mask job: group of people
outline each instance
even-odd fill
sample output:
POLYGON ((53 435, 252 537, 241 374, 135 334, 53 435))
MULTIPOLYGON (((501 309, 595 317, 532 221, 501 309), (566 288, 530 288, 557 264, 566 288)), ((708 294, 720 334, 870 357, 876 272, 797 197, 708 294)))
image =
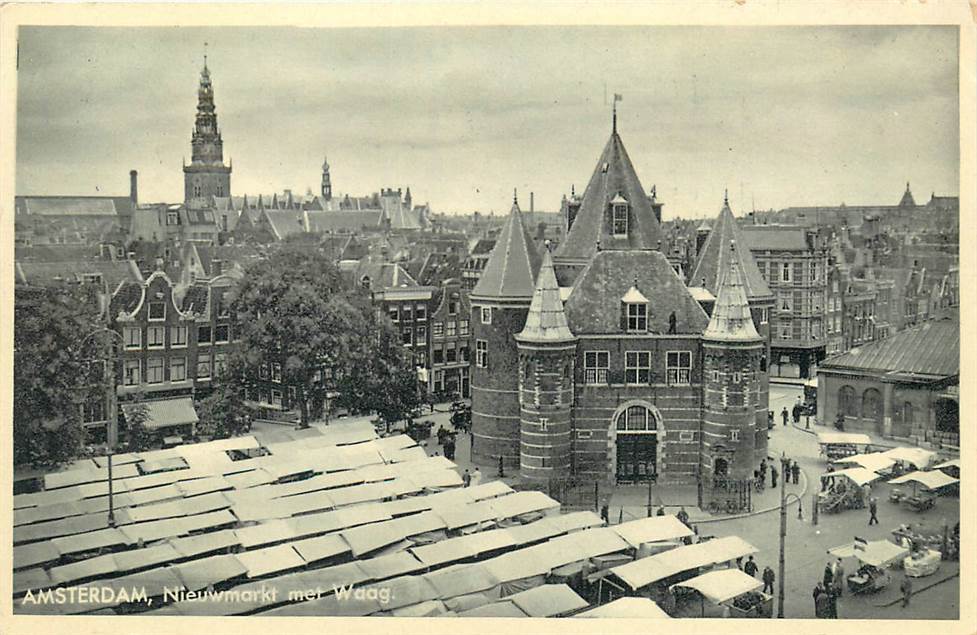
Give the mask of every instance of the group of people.
MULTIPOLYGON (((765 566, 761 575, 761 579, 764 585, 762 591, 764 593, 768 593, 772 595, 774 591, 775 574, 773 570, 770 566, 765 566)), ((738 568, 751 577, 755 577, 760 568, 755 561, 753 555, 749 555, 746 563, 742 563, 742 558, 737 558, 736 563, 738 568)))
POLYGON ((815 605, 815 617, 822 619, 838 619, 838 599, 843 595, 846 578, 842 561, 839 557, 837 560, 826 564, 822 580, 818 582, 813 591, 813 597, 815 605))
POLYGON ((439 427, 436 433, 438 442, 438 445, 442 447, 445 458, 454 461, 456 445, 456 437, 457 433, 447 430, 443 427, 439 427))
POLYGON ((785 456, 781 458, 781 465, 780 472, 774 465, 768 465, 767 460, 763 459, 760 464, 759 469, 754 470, 754 476, 755 486, 758 491, 762 491, 765 488, 766 476, 769 469, 771 484, 772 489, 777 487, 778 478, 782 473, 785 483, 791 483, 798 484, 801 470, 799 464, 785 456))
POLYGON ((465 469, 461 477, 464 487, 472 487, 477 486, 481 483, 482 475, 479 468, 475 466, 474 472, 470 473, 468 469, 465 469))

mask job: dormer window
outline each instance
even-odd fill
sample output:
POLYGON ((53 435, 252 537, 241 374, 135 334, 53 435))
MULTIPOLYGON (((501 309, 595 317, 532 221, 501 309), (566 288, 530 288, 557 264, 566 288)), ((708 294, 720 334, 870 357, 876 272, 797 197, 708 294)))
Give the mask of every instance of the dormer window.
POLYGON ((628 234, 628 202, 619 194, 611 201, 612 223, 613 235, 616 237, 626 237, 628 234))
POLYGON ((628 332, 647 332, 648 328, 648 299, 638 290, 636 286, 632 286, 621 300, 622 304, 622 328, 628 332))

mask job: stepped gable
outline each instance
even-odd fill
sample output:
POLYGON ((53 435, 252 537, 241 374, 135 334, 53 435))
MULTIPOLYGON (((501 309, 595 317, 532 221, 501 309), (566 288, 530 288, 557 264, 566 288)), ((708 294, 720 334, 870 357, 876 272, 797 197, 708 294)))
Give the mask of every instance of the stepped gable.
POLYGON ((728 204, 728 200, 724 200, 724 204, 703 246, 692 275, 689 280, 691 285, 704 287, 718 297, 722 278, 730 268, 730 265, 734 258, 739 269, 742 283, 748 299, 753 300, 763 299, 768 300, 772 299, 773 295, 760 272, 743 236, 740 228, 728 204), (728 249, 731 241, 742 248, 734 250, 728 249))
POLYGON ((535 289, 535 279, 540 269, 541 259, 524 225, 518 202, 514 201, 508 217, 499 233, 494 247, 482 274, 471 294, 473 299, 532 300, 535 289))
POLYGON ((734 342, 762 342, 763 338, 758 333, 753 322, 739 266, 739 258, 736 254, 738 250, 735 242, 729 242, 727 249, 730 253, 728 269, 718 291, 716 303, 708 326, 703 334, 703 338, 711 341, 734 342))
POLYGON ((590 259, 597 250, 598 240, 602 250, 641 249, 658 249, 661 238, 661 230, 648 196, 643 189, 622 141, 615 129, 612 133, 599 159, 581 200, 581 206, 567 235, 557 251, 557 259, 590 259), (610 203, 618 197, 628 203, 628 230, 626 235, 615 237, 612 226, 610 203))
POLYGON ((621 334, 621 303, 633 286, 649 301, 648 331, 652 333, 668 333, 670 325, 670 314, 675 313, 676 332, 680 334, 702 333, 710 319, 660 251, 646 251, 600 250, 582 271, 565 305, 570 330, 579 337, 585 334, 621 334))
POLYGON ((546 250, 541 264, 532 301, 523 330, 515 336, 516 341, 531 343, 555 343, 570 342, 576 339, 570 331, 565 313, 550 254, 546 250))

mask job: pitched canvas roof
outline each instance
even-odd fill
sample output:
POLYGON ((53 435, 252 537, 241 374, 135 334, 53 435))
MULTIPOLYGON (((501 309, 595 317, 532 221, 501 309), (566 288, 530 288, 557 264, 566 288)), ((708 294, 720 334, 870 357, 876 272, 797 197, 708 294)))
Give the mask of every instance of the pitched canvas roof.
POLYGON ((722 277, 729 268, 731 259, 736 257, 747 299, 771 299, 772 294, 757 266, 748 248, 729 250, 730 241, 734 241, 738 245, 745 247, 748 243, 743 240, 742 233, 727 202, 724 203, 716 222, 704 244, 690 280, 691 284, 703 286, 714 295, 718 295, 722 277))
POLYGON ((841 355, 826 360, 818 367, 826 369, 841 369, 912 374, 939 377, 958 376, 960 369, 960 326, 957 320, 940 320, 925 323, 919 326, 895 333, 884 339, 861 346, 841 355))
POLYGON ((727 248, 730 253, 727 272, 719 289, 717 300, 708 326, 703 334, 704 339, 716 341, 762 342, 762 338, 758 333, 753 322, 738 263, 736 244, 731 242, 727 248))
POLYGON ((519 341, 530 342, 547 342, 551 343, 570 342, 576 340, 569 329, 560 294, 560 289, 557 282, 550 253, 545 251, 540 269, 533 297, 523 330, 514 337, 519 341))
POLYGON ((535 289, 535 279, 540 267, 540 256, 533 247, 533 243, 523 223, 522 214, 517 202, 514 202, 509 215, 498 236, 494 247, 482 274, 471 294, 472 298, 524 299, 528 301, 532 299, 535 289))
POLYGON ((676 316, 676 329, 678 333, 702 333, 710 320, 660 251, 602 251, 598 252, 581 273, 565 305, 565 310, 570 328, 574 334, 621 333, 621 299, 633 284, 649 299, 648 332, 666 333, 669 328, 669 315, 674 312, 676 316))
POLYGON ((588 259, 597 251, 596 242, 600 241, 601 249, 657 249, 661 236, 660 227, 648 197, 644 191, 621 139, 615 130, 607 142, 583 195, 580 208, 566 238, 557 251, 557 258, 588 259), (626 200, 629 207, 627 237, 617 237, 613 235, 610 216, 607 210, 609 202, 619 196, 626 200))

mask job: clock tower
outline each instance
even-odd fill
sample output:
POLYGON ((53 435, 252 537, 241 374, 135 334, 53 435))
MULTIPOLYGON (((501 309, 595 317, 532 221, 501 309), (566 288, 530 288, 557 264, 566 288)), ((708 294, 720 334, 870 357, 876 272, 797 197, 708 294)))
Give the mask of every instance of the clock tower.
POLYGON ((229 197, 231 166, 223 164, 223 146, 214 103, 213 88, 205 54, 198 90, 198 105, 191 142, 192 148, 192 164, 183 166, 185 186, 185 205, 189 208, 202 208, 211 206, 211 197, 229 197))

